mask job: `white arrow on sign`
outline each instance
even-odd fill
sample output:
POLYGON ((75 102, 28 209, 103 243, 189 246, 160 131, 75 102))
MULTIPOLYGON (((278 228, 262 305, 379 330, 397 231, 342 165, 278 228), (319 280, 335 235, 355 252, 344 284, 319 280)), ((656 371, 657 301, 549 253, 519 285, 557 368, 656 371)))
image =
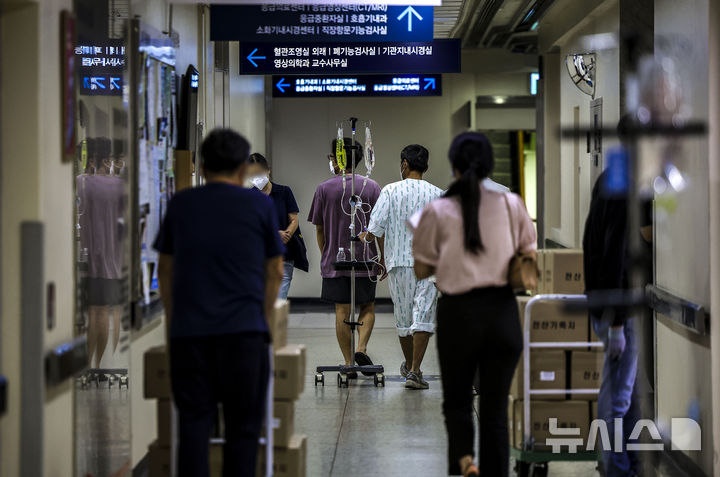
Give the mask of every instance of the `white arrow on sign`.
POLYGON ((412 27, 413 15, 417 17, 420 22, 423 18, 412 6, 408 6, 398 18, 397 16, 397 20, 402 20, 406 15, 408 18, 408 31, 412 33, 412 27))

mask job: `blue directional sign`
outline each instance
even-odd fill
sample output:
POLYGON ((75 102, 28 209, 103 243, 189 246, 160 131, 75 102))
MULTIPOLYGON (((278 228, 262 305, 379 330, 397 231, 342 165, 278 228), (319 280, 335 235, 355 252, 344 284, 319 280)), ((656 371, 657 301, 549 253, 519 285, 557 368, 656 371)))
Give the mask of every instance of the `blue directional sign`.
POLYGON ((379 5, 211 5, 211 34, 212 41, 275 42, 300 41, 305 42, 406 42, 433 41, 434 8, 426 6, 391 6, 379 5))
POLYGON ((88 75, 81 75, 80 88, 80 93, 83 95, 103 95, 105 96, 122 95, 122 87, 123 83, 122 78, 122 74, 110 74, 106 75, 98 74, 90 74, 88 75))
POLYGON ((339 97, 394 96, 442 96, 442 75, 437 75, 371 75, 349 76, 273 76, 273 97, 279 98, 339 97))
POLYGON ((455 39, 427 42, 397 43, 281 43, 277 44, 255 43, 240 43, 240 74, 253 75, 273 74, 277 75, 298 74, 331 74, 335 75, 376 73, 377 74, 408 74, 453 73, 460 72, 461 64, 460 41, 455 39))

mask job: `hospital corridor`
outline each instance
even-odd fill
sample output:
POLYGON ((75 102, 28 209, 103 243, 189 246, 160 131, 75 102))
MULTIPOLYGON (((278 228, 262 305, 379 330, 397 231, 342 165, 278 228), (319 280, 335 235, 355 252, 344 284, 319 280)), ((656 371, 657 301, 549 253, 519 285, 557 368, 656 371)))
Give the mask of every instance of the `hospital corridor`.
POLYGON ((0 477, 720 477, 720 325, 714 313, 720 309, 720 0, 0 0, 0 477))

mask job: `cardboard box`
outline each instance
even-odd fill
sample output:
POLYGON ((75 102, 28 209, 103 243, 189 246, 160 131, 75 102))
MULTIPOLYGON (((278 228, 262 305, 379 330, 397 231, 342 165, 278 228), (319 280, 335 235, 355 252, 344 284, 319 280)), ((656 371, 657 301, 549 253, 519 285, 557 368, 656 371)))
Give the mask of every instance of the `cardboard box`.
MULTIPOLYGON (((571 354, 571 372, 570 379, 571 389, 599 389, 602 379, 602 373, 605 353, 598 351, 573 351, 571 354)), ((593 394, 572 394, 571 397, 576 400, 590 400, 597 399, 598 393, 593 394)))
POLYGON ((148 399, 167 399, 171 398, 170 374, 169 369, 169 360, 165 345, 161 345, 147 350, 144 355, 144 397, 148 399))
POLYGON ((536 294, 543 294, 547 293, 545 283, 545 249, 539 249, 537 252, 538 268, 540 272, 540 276, 538 278, 538 284, 537 289, 533 291, 536 294))
MULTIPOLYGON (((585 310, 581 310, 570 312, 565 311, 563 302, 553 301, 555 302, 540 302, 533 305, 530 328, 530 337, 532 342, 585 342, 588 338, 589 318, 585 310)), ((518 297, 518 303, 521 326, 524 332, 525 309, 530 297, 518 297)))
MULTIPOLYGON (((531 436, 535 443, 535 450, 550 450, 550 447, 545 445, 546 439, 551 438, 549 430, 549 418, 558 418, 558 428, 580 428, 580 434, 584 443, 589 433, 589 411, 587 401, 530 401, 531 436)), ((510 430, 513 435, 513 445, 519 448, 522 444, 524 427, 523 400, 513 400, 513 424, 510 430)))
MULTIPOLYGON (((274 448, 273 463, 273 477, 306 477, 307 457, 307 438, 303 435, 296 435, 291 438, 287 448, 274 448)), ((257 477, 265 477, 265 447, 260 445, 257 472, 257 477)))
POLYGON ((148 459, 148 477, 171 477, 171 450, 169 446, 160 446, 156 440, 149 446, 148 459))
POLYGON ((280 348, 287 345, 288 326, 289 308, 289 300, 277 300, 274 308, 274 312, 268 320, 269 327, 271 334, 274 348, 280 348))
POLYGON ((275 350, 274 369, 275 373, 274 390, 274 398, 281 400, 296 400, 304 390, 305 386, 306 358, 306 349, 304 345, 289 345, 275 350))
MULTIPOLYGON (((530 367, 530 385, 531 389, 566 389, 567 384, 566 375, 566 352, 562 350, 533 350, 530 356, 531 360, 530 367)), ((514 399, 523 399, 523 375, 524 363, 522 355, 511 385, 510 394, 514 399)), ((566 397, 566 393, 560 393, 556 395, 546 395, 536 396, 531 399, 552 400, 564 400, 566 397)))
POLYGON ((159 399, 157 402, 157 443, 161 446, 171 446, 172 426, 172 401, 168 399, 159 399))
MULTIPOLYGON (((274 400, 273 423, 273 447, 287 448, 294 433, 295 427, 295 405, 293 401, 281 400, 274 400)), ((265 436, 265 430, 263 426, 262 435, 265 436)))
POLYGON ((544 270, 543 274, 544 288, 544 293, 573 294, 583 294, 585 288, 583 270, 583 252, 579 249, 546 249, 544 255, 543 263, 544 270))

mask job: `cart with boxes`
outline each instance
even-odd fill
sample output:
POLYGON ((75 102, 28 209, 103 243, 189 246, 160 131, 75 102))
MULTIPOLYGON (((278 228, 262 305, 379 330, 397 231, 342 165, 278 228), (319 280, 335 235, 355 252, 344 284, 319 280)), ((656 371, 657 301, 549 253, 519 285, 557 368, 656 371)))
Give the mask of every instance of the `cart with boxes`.
MULTIPOLYGON (((306 477, 307 437, 295 434, 295 402, 305 389, 306 355, 305 345, 287 344, 287 333, 289 305, 285 299, 276 303, 274 315, 269 318, 269 325, 273 339, 273 346, 269 350, 272 364, 267 402, 266 423, 258 448, 258 465, 256 476, 261 477, 306 477)), ((157 439, 150 445, 148 457, 149 477, 170 477, 174 475, 176 446, 175 433, 177 419, 171 399, 168 358, 165 345, 147 350, 144 357, 145 374, 144 391, 145 398, 157 400, 157 439)), ((222 448, 224 432, 221 419, 219 419, 215 437, 210 440, 210 476, 222 476, 222 448)))
POLYGON ((550 419, 557 419, 557 428, 580 429, 580 436, 587 436, 591 421, 597 414, 597 397, 600 385, 603 361, 602 344, 594 335, 585 306, 586 298, 583 294, 584 282, 582 275, 582 251, 564 250, 544 250, 539 253, 539 266, 541 273, 537 296, 517 297, 524 344, 523 354, 511 386, 508 414, 509 418, 511 457, 515 457, 517 474, 521 477, 547 475, 549 461, 594 461, 599 458, 596 452, 555 453, 545 441, 550 437, 550 419), (579 305, 568 310, 569 304, 579 305))

